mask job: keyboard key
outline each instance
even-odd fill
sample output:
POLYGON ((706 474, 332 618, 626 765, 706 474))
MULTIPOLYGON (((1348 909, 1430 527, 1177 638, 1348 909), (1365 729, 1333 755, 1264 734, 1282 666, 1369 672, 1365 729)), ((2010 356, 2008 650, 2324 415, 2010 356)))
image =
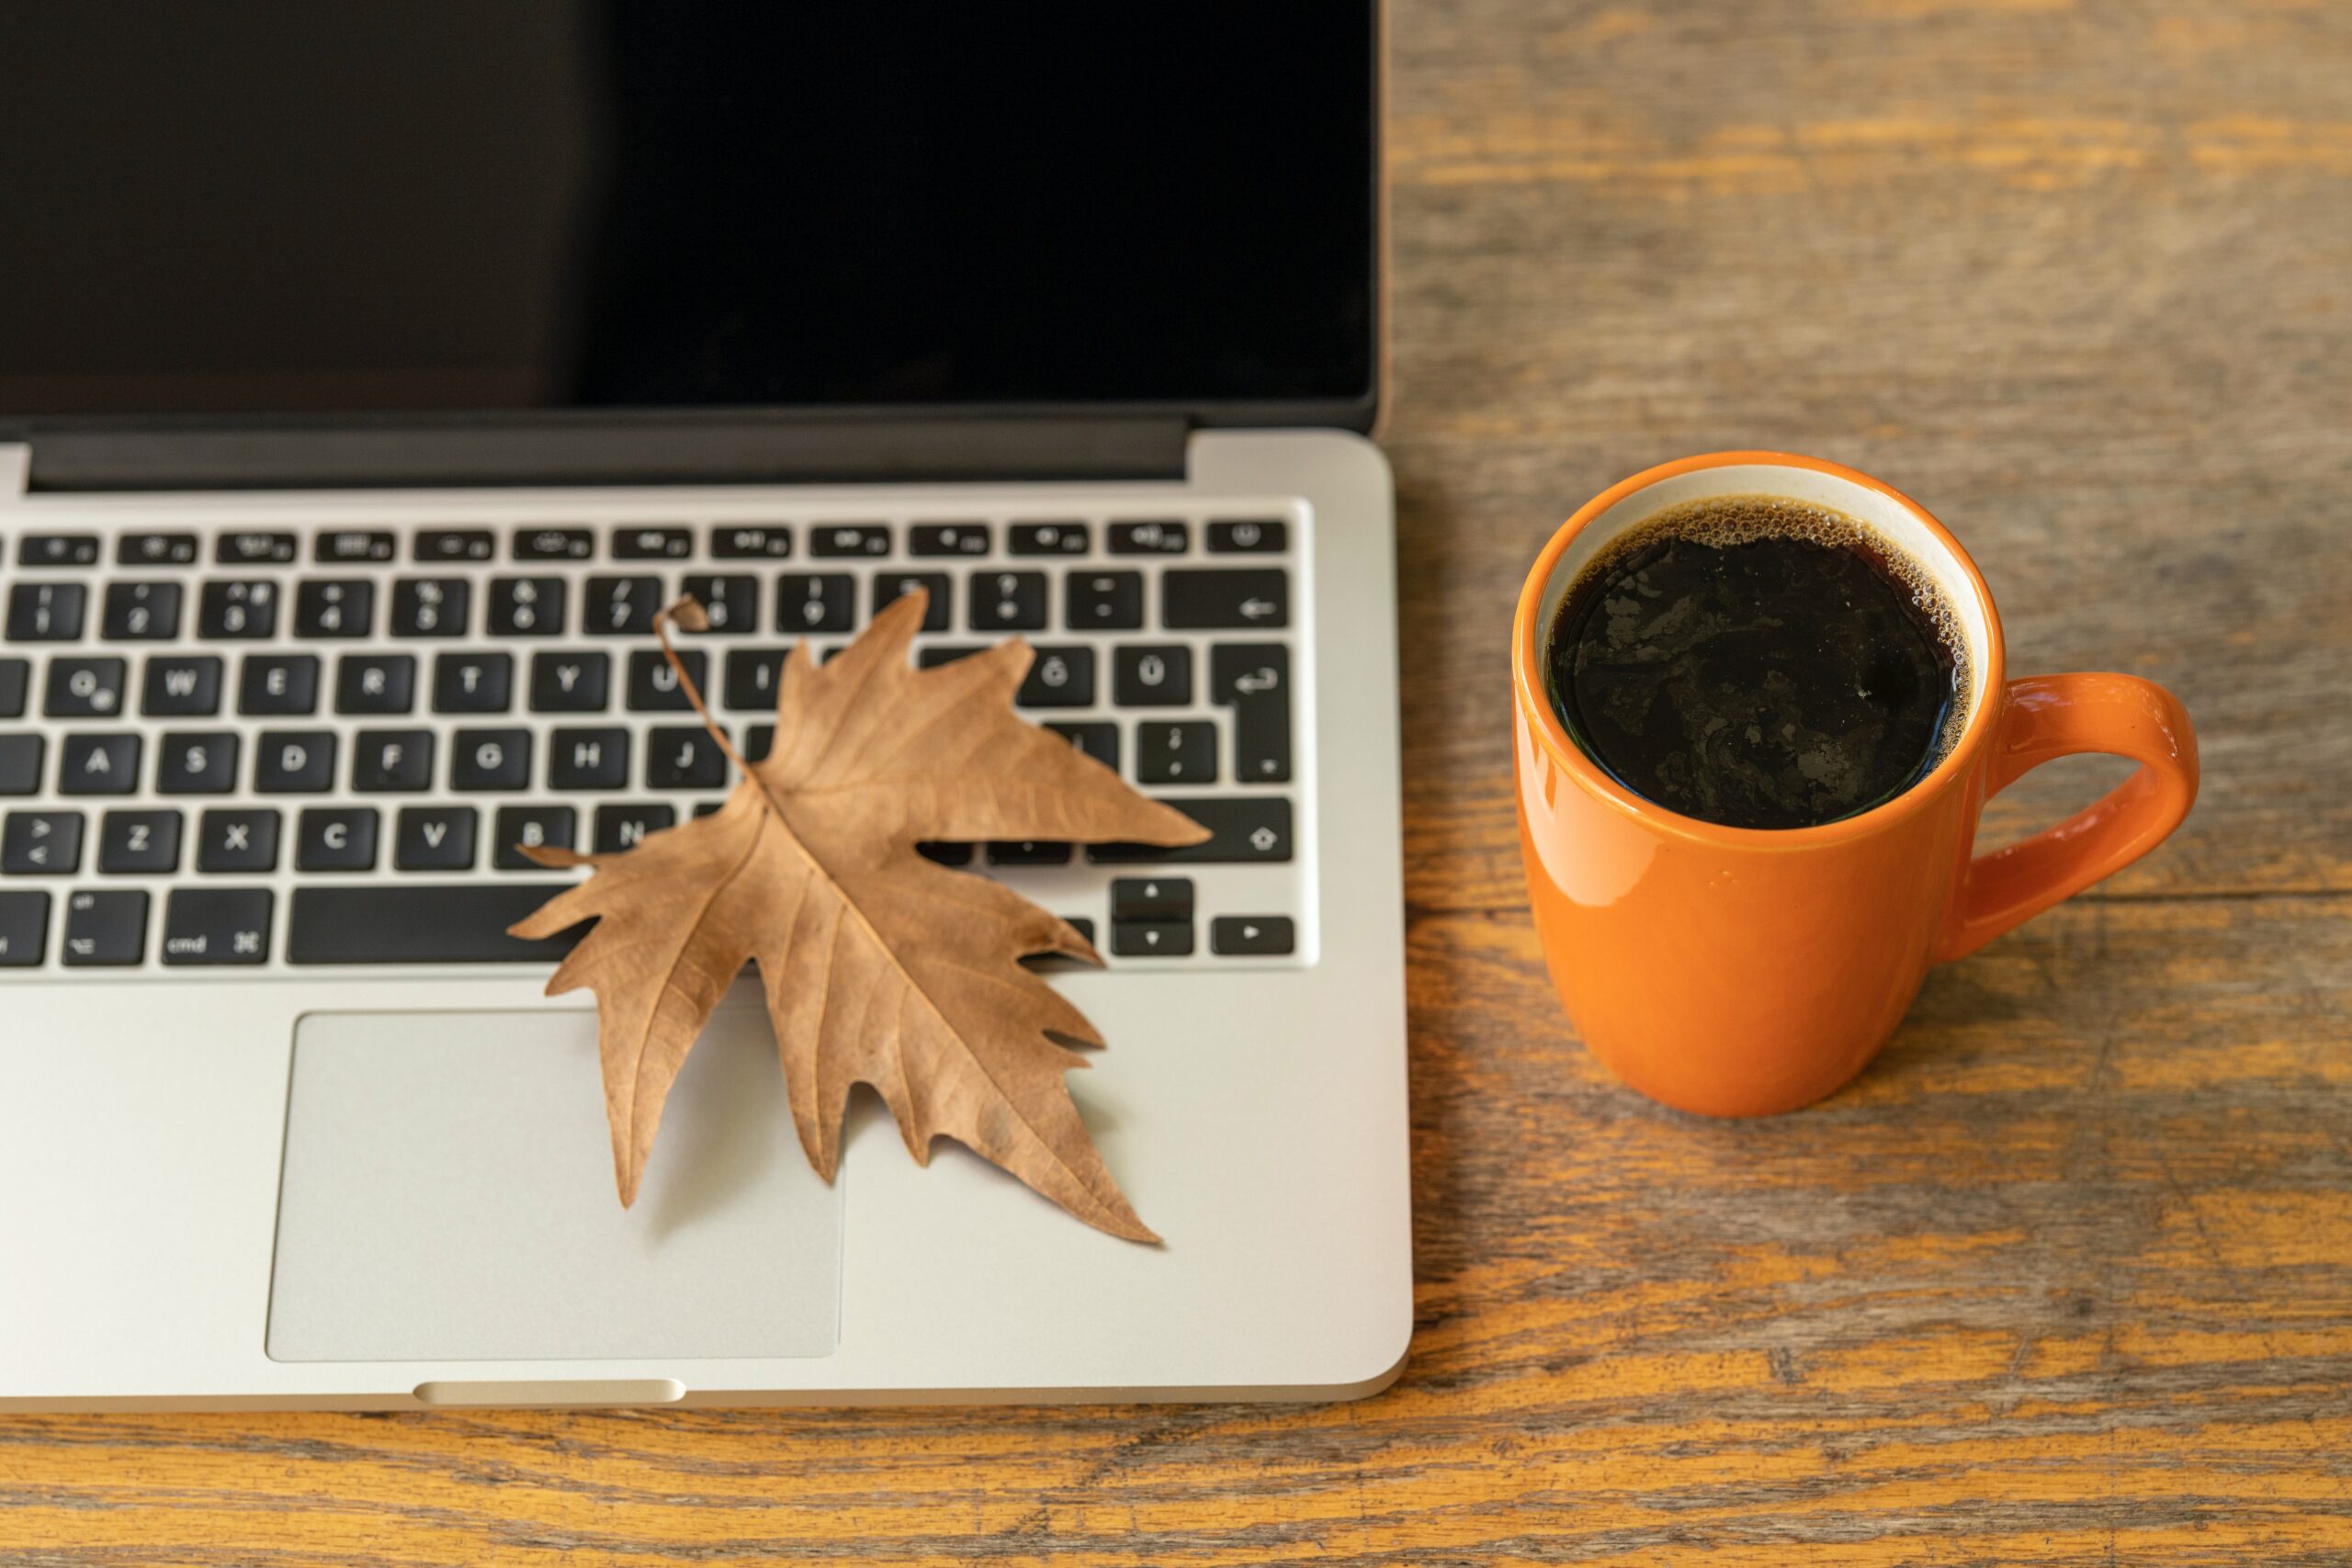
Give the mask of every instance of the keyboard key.
POLYGON ((491 580, 488 589, 487 632, 493 637, 561 635, 566 618, 568 584, 558 577, 503 577, 491 580))
POLYGON ((134 966, 144 960, 148 893, 131 888, 103 891, 78 891, 69 896, 61 959, 67 967, 134 966))
POLYGON ((166 899, 162 960, 168 966, 259 965, 267 960, 274 897, 270 889, 179 889, 173 890, 166 899))
POLYGON ((726 657, 724 682, 724 705, 732 709, 769 711, 775 707, 777 688, 787 649, 740 649, 729 651, 726 657))
POLYGON ((1136 781, 1148 784, 1203 784, 1214 782, 1217 772, 1216 728, 1210 720, 1188 721, 1144 721, 1136 724, 1136 781))
POLYGON ((32 890, 0 890, 0 967, 36 967, 42 962, 45 951, 50 901, 48 892, 32 890))
POLYGON ((848 631, 854 623, 854 578, 843 573, 783 573, 777 577, 776 629, 798 633, 848 631))
POLYGON ((507 712, 512 704, 513 656, 502 653, 444 653, 435 658, 433 706, 435 713, 487 714, 507 712))
POLYGON ((29 679, 30 663, 28 660, 18 658, 0 658, 0 717, 18 717, 25 712, 29 679))
POLYGON ((1288 572, 1280 567, 1253 569, 1180 570, 1167 571, 1161 577, 1161 625, 1168 630, 1188 630, 1285 626, 1288 623, 1288 572))
POLYGON ((891 604, 920 590, 929 594, 920 630, 933 632, 946 630, 952 621, 952 595, 949 577, 944 572, 879 573, 873 581, 872 613, 877 616, 891 604))
POLYGON ((219 711, 222 660, 217 656, 153 656, 147 660, 143 676, 142 714, 152 716, 209 716, 219 711))
POLYGON ((772 722, 747 726, 738 749, 747 761, 756 762, 765 759, 771 750, 775 737, 775 727, 772 722))
POLYGON ((593 558, 594 552, 594 536, 592 530, 585 528, 542 527, 520 527, 514 532, 512 542, 512 558, 518 561, 583 560, 593 558))
POLYGON ((1292 804, 1285 796, 1261 796, 1160 797, 1161 803, 1182 811, 1210 830, 1213 837, 1196 845, 1174 848, 1128 844, 1099 844, 1089 847, 1087 859, 1093 863, 1255 863, 1289 862, 1293 857, 1292 804))
POLYGON ((155 790, 164 795, 223 795, 234 790, 240 750, 240 736, 232 731, 193 732, 167 731, 160 737, 155 790))
POLYGON ((616 559, 681 559, 688 558, 693 552, 691 529, 670 526, 626 526, 614 530, 612 553, 616 559))
POLYGON ((610 636, 650 634, 656 615, 664 605, 662 579, 655 576, 605 577, 588 578, 582 630, 588 634, 610 636))
POLYGON ((674 809, 667 805, 605 805, 598 807, 594 820, 594 851, 599 853, 615 853, 635 847, 647 834, 672 827, 677 818, 674 809))
POLYGON ((1043 728, 1067 739, 1080 752, 1116 773, 1119 768, 1120 748, 1119 729, 1116 724, 1107 721, 1048 722, 1043 728))
POLYGON ((334 530, 321 533, 314 538, 312 553, 314 562, 325 564, 379 563, 391 561, 396 556, 396 536, 390 531, 334 530))
POLYGON ((142 739, 137 734, 69 734, 62 739, 58 780, 59 793, 71 795, 130 794, 137 791, 142 739))
POLYGON ((272 656, 248 655, 243 660, 240 671, 239 712, 246 716, 307 716, 317 709, 319 660, 313 655, 272 656))
POLYGON ((420 563, 460 561, 484 561, 492 558, 494 549, 492 536, 488 529, 447 529, 423 531, 415 535, 412 558, 420 563))
POLYGON ((933 645, 918 648, 915 651, 916 668, 923 670, 936 668, 986 651, 984 647, 977 645, 933 645))
POLYGON ((362 729, 353 736, 352 788, 362 793, 418 792, 431 787, 435 751, 435 735, 425 729, 362 729))
POLYGON ((345 655, 337 666, 336 711, 341 714, 390 715, 410 713, 413 707, 416 664, 414 655, 345 655))
POLYGON ((300 872, 357 872, 372 870, 376 864, 379 814, 373 807, 313 807, 304 809, 299 819, 295 864, 300 872))
POLYGON ((1091 547, 1091 528, 1083 522, 1014 523, 1009 529, 1009 551, 1015 556, 1068 556, 1086 554, 1091 547))
POLYGON ((974 847, 967 843, 919 842, 914 846, 918 853, 938 864, 952 867, 963 867, 970 864, 974 857, 974 847))
POLYGON ((40 735, 18 733, 0 733, 0 795, 28 795, 39 791, 45 753, 45 741, 40 735))
POLYGON ((463 578, 402 578, 394 582, 389 633, 395 637, 453 637, 466 635, 469 611, 469 582, 463 578))
POLYGON ((629 734, 625 728, 557 728, 550 733, 548 786, 559 791, 583 789, 618 789, 628 780, 629 734))
POLYGON ((508 937, 505 928, 524 919, 570 883, 542 880, 530 882, 469 882, 446 885, 368 884, 301 887, 293 892, 287 959, 297 965, 344 964, 512 963, 548 964, 564 955, 577 937, 570 934, 538 942, 508 937))
MULTIPOLYGON (((631 711, 682 712, 692 710, 677 672, 660 649, 632 650, 628 666, 626 705, 631 711)), ((699 649, 679 650, 677 658, 698 692, 705 689, 707 677, 707 659, 699 649)))
POLYGON ((694 598, 703 606, 710 632, 750 632, 758 629, 758 579, 750 573, 727 574, 689 574, 683 580, 682 592, 694 598))
POLYGON ((1036 708, 1078 707, 1091 706, 1095 699, 1095 650, 1086 646, 1043 646, 1036 648, 1031 667, 1015 695, 1016 706, 1036 708))
POLYGON ((1180 957, 1192 955, 1194 945, 1193 924, 1188 919, 1178 921, 1114 920, 1111 929, 1111 953, 1125 957, 1180 957))
POLYGON ((542 869, 524 855, 518 846, 571 849, 576 832, 576 814, 572 807, 561 806, 501 807, 495 818, 492 863, 496 870, 542 869))
POLYGON ((51 659, 47 674, 44 709, 49 717, 109 716, 120 712, 127 672, 126 661, 119 658, 59 658, 51 659))
POLYGON ((1287 916, 1230 916, 1213 919, 1210 930, 1210 949, 1215 954, 1239 956, 1277 956, 1292 954, 1295 946, 1295 922, 1287 916))
POLYGON ((71 874, 79 869, 85 819, 79 812, 9 812, 0 829, 0 874, 14 875, 71 874))
POLYGON ((810 531, 810 554, 819 557, 879 557, 887 555, 891 547, 888 525, 875 524, 856 525, 829 524, 814 525, 810 531))
POLYGON ((1134 571, 1071 571, 1065 576, 1064 629, 1074 631, 1106 631, 1139 629, 1143 624, 1144 592, 1141 574, 1134 571))
POLYGON ((403 807, 397 819, 393 866, 400 871, 444 871, 470 869, 474 862, 478 813, 470 807, 403 807))
POLYGON ((10 587, 6 631, 8 640, 22 642, 53 642, 76 640, 81 637, 87 604, 88 588, 81 583, 19 582, 10 587))
POLYGON ((182 818, 179 812, 169 810, 120 810, 106 812, 101 821, 97 870, 104 874, 165 874, 178 870, 182 818))
POLYGON ((216 540, 215 561, 221 565, 281 564, 291 563, 297 558, 298 542, 295 535, 288 532, 240 531, 223 534, 216 540))
POLYGON ((99 556, 99 541, 95 534, 26 534, 19 538, 17 557, 18 565, 30 568, 63 568, 95 565, 99 556))
POLYGON ((455 791, 518 791, 529 786, 533 748, 531 732, 524 728, 460 728, 453 732, 450 786, 455 791))
POLYGON ((1114 522, 1108 525, 1108 549, 1114 555, 1173 555, 1185 553, 1190 547, 1189 525, 1180 521, 1114 522))
POLYGON ((1245 784, 1286 783, 1292 776, 1289 649, 1280 644, 1215 645, 1210 650, 1209 701, 1234 708, 1235 778, 1245 784))
POLYGON ((645 777, 648 787, 658 789, 717 789, 728 784, 730 764, 710 732, 698 727, 659 727, 649 731, 645 777))
POLYGON ((991 547, 991 529, 985 523, 949 523, 910 525, 908 553, 915 557, 968 557, 988 555, 991 547))
POLYGON ((727 559, 759 558, 779 559, 789 558, 793 553, 792 536, 790 530, 781 525, 722 525, 712 527, 710 538, 710 553, 715 558, 727 559))
POLYGON ((543 652, 533 655, 530 705, 535 712, 602 712, 608 705, 609 657, 603 653, 543 652))
POLYGON ((1046 574, 1040 571, 973 572, 969 581, 969 625, 972 631, 1004 633, 1044 629, 1047 622, 1047 586, 1046 574))
POLYGON ((995 866, 1024 866, 1060 865, 1069 863, 1072 856, 1071 845, 1067 842, 1031 840, 994 841, 986 845, 986 857, 989 864, 995 866))
POLYGON ((278 597, 277 584, 266 580, 214 580, 202 584, 198 635, 209 640, 264 640, 275 635, 278 597))
POLYGON ((1211 553, 1281 553, 1288 547, 1287 523, 1282 520, 1211 521, 1206 526, 1206 547, 1211 553))
POLYGON ((1110 908, 1114 921, 1191 921, 1194 911, 1195 886, 1190 879, 1176 877, 1117 878, 1111 883, 1110 908))
POLYGON ((309 580, 297 584, 293 635, 303 638, 357 638, 368 636, 372 626, 374 584, 367 580, 309 580))
POLYGON ((169 581, 118 581, 107 586, 102 613, 101 636, 107 640, 140 641, 168 641, 179 636, 182 601, 182 584, 169 581))
POLYGON ((1182 706, 1192 702, 1192 650, 1182 644, 1123 646, 1113 651, 1113 680, 1114 702, 1122 706, 1182 706))
POLYGON ((184 533, 137 533, 119 536, 116 547, 116 564, 127 567, 190 565, 198 559, 198 547, 196 535, 184 533))
POLYGON ((201 873, 265 873, 276 870, 280 816, 275 809, 224 809, 205 811, 198 820, 195 868, 201 873))
POLYGON ((336 736, 331 731, 264 730, 256 737, 254 779, 256 793, 322 793, 332 787, 336 756, 336 736))

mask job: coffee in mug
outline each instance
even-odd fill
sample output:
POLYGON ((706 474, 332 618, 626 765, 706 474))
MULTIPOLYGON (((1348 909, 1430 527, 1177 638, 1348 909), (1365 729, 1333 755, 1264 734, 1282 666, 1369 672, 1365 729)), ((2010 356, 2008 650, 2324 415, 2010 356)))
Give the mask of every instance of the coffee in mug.
POLYGON ((1805 829, 1851 817, 1893 798, 1929 773, 1966 728, 1971 678, 1961 615, 1931 572, 1861 522, 1820 502, 1771 494, 1714 496, 1667 508, 1620 535, 1573 582, 1550 628, 1545 660, 1551 701, 1570 738, 1620 784, 1669 810, 1713 823, 1748 829, 1805 829))

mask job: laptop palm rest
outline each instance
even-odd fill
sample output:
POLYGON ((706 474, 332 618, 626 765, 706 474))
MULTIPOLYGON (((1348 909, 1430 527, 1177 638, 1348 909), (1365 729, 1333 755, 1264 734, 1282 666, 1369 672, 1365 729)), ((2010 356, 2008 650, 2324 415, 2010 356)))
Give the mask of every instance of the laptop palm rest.
POLYGON ((688 1060, 666 1105, 659 1143, 635 1207, 623 1211, 616 1196, 592 1011, 313 1013, 296 1025, 266 1349, 278 1361, 334 1361, 813 1357, 831 1354, 837 1341, 842 1200, 809 1169, 795 1137, 768 1022, 759 1011, 722 1009, 688 1060))

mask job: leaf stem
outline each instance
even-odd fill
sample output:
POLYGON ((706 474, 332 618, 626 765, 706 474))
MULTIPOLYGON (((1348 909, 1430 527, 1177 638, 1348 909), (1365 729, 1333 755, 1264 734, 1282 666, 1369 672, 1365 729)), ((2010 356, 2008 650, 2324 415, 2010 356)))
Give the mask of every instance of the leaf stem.
POLYGON ((691 594, 686 594, 657 612, 652 624, 663 656, 674 673, 695 713, 728 758, 747 778, 752 776, 750 765, 731 744, 723 728, 715 720, 697 687, 673 645, 669 629, 675 623, 697 631, 708 625, 701 606, 691 594))

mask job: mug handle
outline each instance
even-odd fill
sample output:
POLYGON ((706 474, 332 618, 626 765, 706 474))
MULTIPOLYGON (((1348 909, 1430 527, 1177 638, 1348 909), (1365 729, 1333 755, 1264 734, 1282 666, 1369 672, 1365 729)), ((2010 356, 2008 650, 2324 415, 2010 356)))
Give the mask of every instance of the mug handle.
POLYGON ((2090 807, 2020 842, 1974 858, 1966 868, 1933 956, 1939 962, 1958 958, 2127 865, 2155 847, 2180 824, 2197 796, 2199 773, 2196 738, 2183 705, 2163 687, 2134 676, 2103 672, 2030 677, 2007 683, 1985 784, 1986 801, 2033 768, 2059 757, 2086 752, 2122 755, 2142 764, 2130 778, 2090 807))

